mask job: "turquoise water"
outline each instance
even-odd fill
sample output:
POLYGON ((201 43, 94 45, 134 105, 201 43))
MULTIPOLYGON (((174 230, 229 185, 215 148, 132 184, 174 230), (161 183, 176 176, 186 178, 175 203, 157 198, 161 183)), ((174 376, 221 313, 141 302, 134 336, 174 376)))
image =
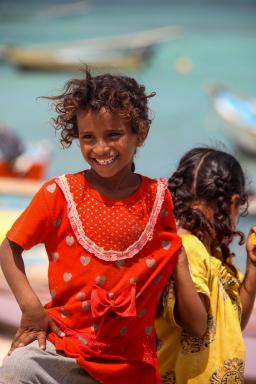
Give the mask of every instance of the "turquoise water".
MULTIPOLYGON (((163 43, 156 47, 153 58, 147 66, 129 74, 146 85, 148 92, 156 91, 157 95, 151 101, 150 106, 154 117, 150 134, 147 141, 138 154, 136 160, 136 170, 150 176, 168 176, 173 170, 182 154, 194 145, 214 145, 222 142, 228 150, 233 151, 245 167, 250 182, 256 185, 255 165, 256 160, 238 152, 233 146, 232 142, 226 133, 224 124, 215 114, 209 102, 205 89, 206 85, 213 82, 220 82, 245 95, 256 98, 256 2, 218 2, 214 1, 194 2, 181 2, 162 1, 158 2, 148 1, 131 1, 124 4, 112 1, 99 1, 77 2, 72 12, 66 6, 73 2, 48 1, 42 2, 8 2, 0 1, 0 44, 19 44, 40 43, 78 40, 90 37, 114 35, 169 25, 180 25, 183 31, 181 38, 163 43), (182 74, 177 71, 177 61, 183 57, 188 58, 192 63, 192 70, 186 74, 182 74)), ((77 74, 67 73, 23 73, 2 62, 0 66, 0 120, 14 129, 25 140, 49 139, 53 144, 54 152, 48 173, 49 177, 66 172, 73 172, 85 166, 76 143, 68 150, 61 150, 54 131, 49 122, 52 112, 47 101, 37 98, 38 96, 53 94, 60 91, 65 81, 77 74)), ((240 220, 240 228, 245 232, 255 219, 251 217, 240 220)), ((244 263, 244 254, 239 250, 237 254, 238 263, 243 269, 244 263)))

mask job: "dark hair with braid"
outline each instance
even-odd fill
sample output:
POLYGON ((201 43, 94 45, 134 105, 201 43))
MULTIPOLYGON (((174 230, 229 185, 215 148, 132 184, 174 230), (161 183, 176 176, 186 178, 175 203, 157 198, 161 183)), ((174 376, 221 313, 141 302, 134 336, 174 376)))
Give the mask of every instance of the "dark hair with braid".
POLYGON ((240 240, 239 244, 243 244, 244 238, 243 233, 232 228, 230 212, 231 197, 236 194, 240 196, 237 203, 238 207, 243 209, 243 213, 247 214, 248 199, 245 189, 245 177, 242 169, 238 161, 231 155, 227 153, 216 149, 204 147, 198 147, 189 151, 182 157, 176 170, 169 180, 169 189, 172 195, 174 204, 174 213, 179 226, 187 230, 196 236, 204 243, 208 240, 213 255, 220 248, 223 262, 228 265, 234 270, 230 264, 229 260, 231 253, 229 246, 235 236, 240 236, 240 240), (212 208, 213 214, 213 219, 211 223, 197 205, 198 203, 202 203, 212 208), (212 233, 215 233, 214 240, 212 237, 212 233))
POLYGON ((138 135, 142 143, 147 136, 151 122, 149 116, 148 99, 154 96, 156 92, 152 92, 148 96, 145 92, 145 87, 139 84, 134 78, 126 76, 114 75, 107 73, 93 76, 89 70, 85 69, 83 78, 79 79, 72 79, 66 83, 62 94, 56 96, 44 97, 53 101, 57 115, 53 122, 55 129, 61 131, 61 144, 65 147, 69 147, 74 139, 78 138, 77 113, 82 110, 98 112, 103 108, 113 113, 118 115, 125 120, 130 122, 132 131, 138 135))

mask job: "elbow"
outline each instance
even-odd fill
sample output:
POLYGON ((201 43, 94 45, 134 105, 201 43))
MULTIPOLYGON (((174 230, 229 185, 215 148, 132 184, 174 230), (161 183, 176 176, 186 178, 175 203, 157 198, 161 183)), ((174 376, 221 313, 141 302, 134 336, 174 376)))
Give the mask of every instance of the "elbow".
POLYGON ((200 337, 204 336, 205 332, 206 334, 207 326, 202 326, 198 325, 200 326, 196 326, 191 329, 190 332, 189 332, 191 336, 196 337, 200 337))
POLYGON ((202 317, 195 319, 191 321, 187 324, 185 325, 184 323, 184 328, 186 332, 190 335, 194 337, 203 337, 207 330, 207 316, 205 316, 203 315, 202 317))

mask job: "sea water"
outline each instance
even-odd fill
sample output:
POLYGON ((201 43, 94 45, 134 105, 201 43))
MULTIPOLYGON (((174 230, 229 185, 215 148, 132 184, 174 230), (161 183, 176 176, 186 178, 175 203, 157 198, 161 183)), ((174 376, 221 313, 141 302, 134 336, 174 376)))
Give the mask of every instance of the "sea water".
MULTIPOLYGON (((157 45, 150 61, 141 69, 134 71, 118 71, 123 74, 127 73, 146 85, 147 92, 156 91, 157 95, 149 102, 153 121, 149 136, 145 144, 138 153, 136 159, 136 171, 152 177, 167 176, 172 173, 184 152, 194 146, 203 145, 215 145, 233 152, 243 164, 252 187, 256 186, 255 164, 256 159, 238 152, 226 132, 224 124, 213 111, 206 90, 207 84, 219 82, 226 85, 236 92, 256 98, 256 3, 252 1, 184 1, 144 0, 120 2, 112 0, 100 1, 42 1, 0 1, 0 46, 5 44, 24 46, 35 43, 40 44, 77 41, 88 38, 123 34, 171 25, 181 27, 181 36, 157 45), (182 63, 188 67, 182 68, 182 63)), ((48 102, 37 97, 60 93, 65 81, 72 77, 79 76, 77 73, 23 72, 2 61, 0 65, 0 123, 6 124, 12 129, 25 141, 47 139, 51 141, 54 149, 47 177, 80 170, 86 168, 76 142, 67 150, 61 149, 49 119, 54 115, 48 102)), ((239 220, 239 228, 245 232, 256 221, 256 217, 250 216, 239 220)), ((235 244, 237 264, 244 270, 246 253, 235 244)))

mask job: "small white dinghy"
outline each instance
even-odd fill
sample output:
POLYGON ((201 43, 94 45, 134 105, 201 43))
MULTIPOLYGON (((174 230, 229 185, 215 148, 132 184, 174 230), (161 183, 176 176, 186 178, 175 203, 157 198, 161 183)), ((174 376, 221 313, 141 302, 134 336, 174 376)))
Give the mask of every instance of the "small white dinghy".
POLYGON ((211 99, 213 107, 216 112, 224 121, 229 135, 239 148, 249 154, 256 156, 256 99, 252 99, 240 96, 223 86, 218 84, 212 86, 208 86, 207 89, 211 99))

